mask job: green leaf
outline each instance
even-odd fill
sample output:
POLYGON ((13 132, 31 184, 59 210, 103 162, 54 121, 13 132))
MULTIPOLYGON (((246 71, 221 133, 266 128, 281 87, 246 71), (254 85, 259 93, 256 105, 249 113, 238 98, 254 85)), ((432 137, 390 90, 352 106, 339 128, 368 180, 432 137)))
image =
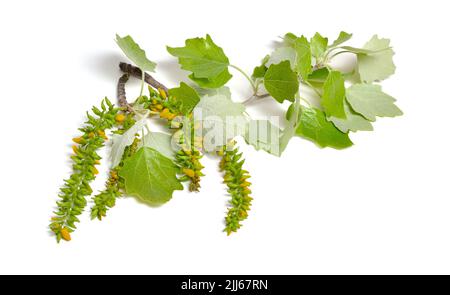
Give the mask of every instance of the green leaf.
POLYGON ((143 140, 140 141, 138 146, 141 147, 145 146, 146 147, 152 148, 171 160, 175 160, 175 149, 172 145, 172 136, 168 134, 159 132, 153 132, 149 131, 144 137, 143 140))
POLYGON ((307 39, 303 36, 301 37, 296 39, 294 43, 294 48, 297 54, 295 68, 296 70, 303 79, 304 80, 308 79, 309 72, 310 74, 312 70, 311 57, 311 48, 309 43, 307 39))
POLYGON ((340 72, 336 71, 329 72, 329 74, 324 84, 323 89, 324 89, 322 98, 321 103, 324 109, 327 116, 332 117, 341 118, 345 118, 344 104, 345 94, 345 87, 344 80, 340 72))
POLYGON ((352 34, 347 33, 343 31, 341 31, 338 37, 333 43, 330 47, 331 48, 337 47, 338 46, 351 39, 352 38, 352 34))
POLYGON ((229 87, 223 86, 225 87, 216 88, 212 89, 206 88, 199 88, 201 87, 196 88, 197 93, 202 97, 209 95, 209 96, 222 95, 223 95, 231 99, 231 91, 229 87))
POLYGON ((267 70, 268 69, 266 64, 269 60, 270 59, 270 55, 267 55, 262 59, 261 64, 261 65, 254 68, 253 72, 252 77, 255 81, 255 79, 263 78, 267 70))
POLYGON ((262 65, 255 67, 252 74, 252 78, 254 79, 263 78, 268 69, 266 65, 262 65))
POLYGON ((390 47, 390 39, 379 39, 376 34, 363 48, 367 50, 375 51, 375 53, 365 54, 358 54, 358 70, 360 77, 363 82, 371 83, 375 81, 380 81, 385 79, 395 73, 395 66, 393 62, 394 51, 390 47))
POLYGON ((346 133, 339 131, 331 122, 327 121, 325 114, 321 110, 302 106, 301 108, 300 119, 296 132, 297 135, 310 140, 322 147, 332 147, 338 149, 349 147, 353 144, 346 133))
POLYGON ((290 45, 293 46, 295 41, 298 38, 295 34, 291 33, 287 33, 283 38, 284 42, 286 45, 290 45))
POLYGON ((346 116, 346 119, 344 119, 333 117, 328 118, 339 130, 345 133, 349 131, 354 131, 352 132, 361 131, 372 131, 373 129, 371 123, 362 116, 353 111, 347 102, 344 102, 344 108, 346 116))
POLYGON ((185 83, 181 82, 179 87, 170 89, 169 94, 170 99, 171 99, 177 103, 180 103, 180 110, 184 116, 190 113, 200 100, 200 96, 198 95, 197 91, 185 83))
POLYGON ((282 133, 280 129, 267 120, 250 120, 248 124, 245 135, 244 137, 247 143, 254 146, 256 150, 263 150, 267 152, 276 156, 280 156, 280 137, 282 133))
POLYGON ((212 88, 210 89, 218 88, 222 87, 224 85, 230 80, 231 76, 228 72, 229 71, 224 71, 216 77, 212 79, 202 78, 196 78, 194 74, 190 74, 188 77, 198 85, 203 88, 212 88))
POLYGON ((300 121, 299 120, 300 116, 301 108, 300 100, 297 98, 291 105, 287 111, 286 114, 286 119, 288 120, 287 125, 283 130, 282 133, 280 137, 280 155, 286 149, 288 144, 292 137, 296 135, 296 130, 298 126, 300 121))
POLYGON ((126 56, 137 66, 143 71, 147 71, 154 72, 157 64, 147 59, 145 51, 141 49, 137 43, 129 35, 124 37, 123 38, 116 34, 116 41, 118 45, 126 56))
MULTIPOLYGON (((380 51, 376 51, 368 49, 360 48, 349 46, 343 46, 341 48, 347 51, 349 51, 353 53, 362 55, 373 54, 378 52, 380 51)), ((382 51, 385 49, 381 50, 382 51)))
POLYGON ((264 77, 264 85, 269 94, 274 98, 280 103, 287 99, 288 100, 293 101, 296 94, 298 90, 299 84, 296 74, 291 69, 289 61, 284 61, 275 65, 271 65, 267 71, 264 77))
POLYGON ((174 191, 184 189, 176 176, 178 169, 174 162, 154 149, 147 147, 142 147, 133 155, 129 158, 125 160, 124 165, 118 174, 124 179, 126 193, 136 197, 142 201, 154 205, 163 204, 170 200, 174 191))
POLYGON ((289 61, 292 68, 294 71, 294 68, 296 60, 296 56, 297 54, 294 48, 285 46, 287 47, 280 47, 276 49, 273 51, 265 65, 269 67, 273 64, 278 64, 284 61, 289 61))
POLYGON ((315 86, 322 87, 328 77, 329 73, 329 70, 326 68, 321 68, 312 72, 308 77, 308 82, 315 86))
POLYGON ((246 120, 243 115, 245 108, 243 104, 233 102, 229 96, 221 94, 211 96, 209 95, 202 97, 200 101, 194 109, 194 121, 201 123, 204 148, 207 151, 215 151, 217 147, 221 147, 234 137, 245 134, 246 120))
POLYGON ((147 118, 145 115, 143 118, 135 122, 135 124, 131 127, 124 133, 122 135, 118 134, 114 134, 112 138, 111 159, 111 163, 113 169, 121 162, 124 151, 126 147, 132 144, 135 138, 136 134, 140 134, 142 130, 147 123, 147 118))
POLYGON ((224 85, 233 76, 228 72, 229 61, 222 49, 214 43, 210 35, 206 35, 206 38, 200 38, 186 39, 184 47, 167 47, 168 52, 173 56, 178 57, 181 68, 192 72, 192 75, 189 76, 193 81, 204 87, 216 88, 224 85))
POLYGON ((393 117, 403 115, 402 111, 394 104, 395 99, 382 91, 381 86, 368 84, 355 84, 347 89, 347 99, 353 110, 371 121, 376 121, 376 116, 381 117, 393 117))
POLYGON ((328 43, 328 38, 325 38, 318 33, 316 33, 311 39, 311 43, 310 45, 312 54, 316 59, 321 58, 327 49, 328 43))

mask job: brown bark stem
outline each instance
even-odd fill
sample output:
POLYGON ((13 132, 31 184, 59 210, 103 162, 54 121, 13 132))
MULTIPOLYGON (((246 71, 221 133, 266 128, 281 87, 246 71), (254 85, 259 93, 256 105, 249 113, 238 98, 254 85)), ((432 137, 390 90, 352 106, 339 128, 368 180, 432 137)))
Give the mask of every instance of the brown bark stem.
MULTIPOLYGON (((119 66, 120 68, 123 72, 140 79, 142 78, 142 72, 139 68, 127 63, 121 62, 120 62, 119 66)), ((168 88, 161 83, 159 82, 150 75, 146 73, 145 72, 144 81, 151 86, 156 90, 161 89, 168 93, 168 88)))
POLYGON ((117 89, 118 100, 119 106, 123 108, 127 111, 132 113, 132 109, 126 98, 126 96, 125 85, 129 78, 129 74, 127 73, 126 73, 119 78, 117 89))

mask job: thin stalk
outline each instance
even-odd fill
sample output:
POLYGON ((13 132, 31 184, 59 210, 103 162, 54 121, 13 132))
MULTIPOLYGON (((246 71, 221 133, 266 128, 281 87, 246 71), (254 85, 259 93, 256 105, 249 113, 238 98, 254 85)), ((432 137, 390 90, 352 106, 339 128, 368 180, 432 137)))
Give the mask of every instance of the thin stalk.
POLYGON ((253 93, 256 95, 258 88, 254 81, 241 69, 238 67, 234 65, 231 65, 229 66, 235 69, 241 73, 249 82, 250 83, 253 90, 253 93))
POLYGON ((138 96, 142 97, 144 89, 145 77, 145 73, 146 72, 142 71, 141 80, 141 84, 140 95, 138 96))

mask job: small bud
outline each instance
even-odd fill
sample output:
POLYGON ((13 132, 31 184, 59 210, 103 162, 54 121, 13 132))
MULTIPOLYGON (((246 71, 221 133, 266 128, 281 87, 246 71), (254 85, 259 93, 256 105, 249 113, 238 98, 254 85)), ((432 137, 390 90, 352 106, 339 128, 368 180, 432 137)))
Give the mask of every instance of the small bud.
POLYGON ((99 174, 99 173, 98 169, 94 166, 92 168, 92 173, 95 175, 99 174))
POLYGON ((95 137, 95 134, 92 132, 91 131, 88 135, 88 137, 92 139, 93 138, 95 137))
POLYGON ((184 174, 185 174, 191 178, 192 178, 196 175, 195 174, 194 170, 186 168, 182 168, 184 169, 182 170, 184 174))
POLYGON ((159 88, 158 87, 158 91, 160 95, 163 99, 166 99, 167 98, 167 94, 166 93, 163 89, 159 88))
POLYGON ((116 171, 114 170, 113 169, 110 173, 112 179, 117 180, 118 179, 118 175, 116 171))
POLYGON ((108 138, 103 130, 98 130, 97 132, 99 136, 106 140, 108 139, 108 138))
POLYGON ((79 152, 79 150, 77 146, 75 144, 74 146, 73 144, 72 149, 75 154, 78 154, 79 152))
POLYGON ((85 140, 81 137, 75 137, 77 138, 73 138, 72 141, 78 144, 81 144, 85 142, 85 140))
POLYGON ((126 117, 124 114, 119 113, 119 115, 118 113, 115 117, 115 121, 119 124, 121 124, 125 121, 126 117))
POLYGON ((163 118, 167 118, 167 116, 169 113, 170 112, 168 108, 164 108, 160 113, 160 117, 163 118))
POLYGON ((167 115, 167 119, 170 121, 174 119, 177 115, 173 113, 170 113, 167 115))
POLYGON ((71 240, 71 236, 69 230, 68 231, 67 227, 63 227, 65 228, 62 228, 60 232, 61 236, 64 240, 69 241, 71 240))
POLYGON ((160 104, 156 104, 155 107, 157 110, 162 110, 164 108, 163 105, 160 104))

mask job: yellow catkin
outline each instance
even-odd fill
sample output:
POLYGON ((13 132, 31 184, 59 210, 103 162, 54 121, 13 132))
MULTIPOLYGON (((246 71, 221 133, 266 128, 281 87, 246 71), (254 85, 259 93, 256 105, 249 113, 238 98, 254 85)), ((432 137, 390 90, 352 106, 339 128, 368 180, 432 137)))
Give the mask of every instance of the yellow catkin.
POLYGON ((121 124, 125 121, 126 117, 124 114, 120 114, 120 113, 115 116, 115 121, 120 124, 121 124))
POLYGON ((69 230, 66 228, 62 228, 60 232, 61 236, 64 240, 69 241, 71 240, 71 236, 69 230))
POLYGON ((185 168, 181 171, 184 171, 182 172, 188 176, 188 177, 192 178, 196 175, 195 174, 194 170, 186 168, 185 168))

